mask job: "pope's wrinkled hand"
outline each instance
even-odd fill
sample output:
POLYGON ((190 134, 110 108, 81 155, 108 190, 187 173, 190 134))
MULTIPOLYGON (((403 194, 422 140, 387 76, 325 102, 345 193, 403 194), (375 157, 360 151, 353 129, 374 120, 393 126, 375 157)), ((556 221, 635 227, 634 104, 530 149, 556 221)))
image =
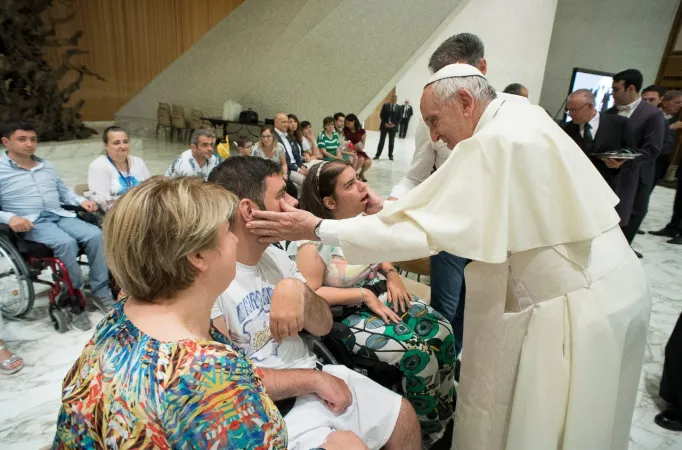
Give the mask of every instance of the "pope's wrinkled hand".
POLYGON ((263 243, 272 243, 281 241, 318 240, 315 234, 315 229, 321 219, 306 211, 297 209, 288 204, 282 199, 279 204, 282 212, 264 211, 253 211, 253 220, 247 223, 247 227, 251 233, 260 236, 259 241, 263 243))

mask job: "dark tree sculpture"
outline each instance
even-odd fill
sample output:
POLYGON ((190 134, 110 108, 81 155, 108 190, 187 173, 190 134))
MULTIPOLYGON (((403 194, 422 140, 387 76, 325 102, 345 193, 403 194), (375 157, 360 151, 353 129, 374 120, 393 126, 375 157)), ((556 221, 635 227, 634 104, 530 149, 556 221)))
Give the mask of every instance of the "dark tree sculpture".
MULTIPOLYGON (((41 140, 65 140, 86 138, 97 132, 83 125, 79 111, 83 105, 83 99, 71 106, 67 105, 72 94, 78 90, 85 76, 93 76, 103 81, 104 79, 83 65, 71 63, 71 57, 88 52, 76 48, 83 31, 79 31, 67 39, 56 39, 55 26, 73 19, 75 11, 62 18, 53 18, 48 14, 53 6, 53 0, 0 0, 0 121, 12 117, 20 117, 33 123, 41 140), (64 47, 60 67, 54 68, 45 60, 45 50, 50 47, 64 47), (76 79, 64 88, 60 87, 60 80, 70 72, 76 72, 76 79), (41 17, 48 17, 46 24, 41 17)), ((74 11, 73 4, 68 1, 69 10, 74 11)))

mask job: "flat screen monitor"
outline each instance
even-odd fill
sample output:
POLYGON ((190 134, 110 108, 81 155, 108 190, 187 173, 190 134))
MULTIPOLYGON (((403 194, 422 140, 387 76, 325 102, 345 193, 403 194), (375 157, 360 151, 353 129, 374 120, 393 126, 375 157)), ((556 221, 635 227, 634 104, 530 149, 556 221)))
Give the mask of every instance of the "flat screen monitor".
MULTIPOLYGON (((597 111, 604 112, 615 104, 613 99, 612 92, 613 73, 604 72, 580 68, 574 68, 573 71, 569 90, 569 94, 579 89, 589 89, 595 95, 595 106, 597 111)), ((568 113, 565 109, 565 121, 570 123, 571 119, 568 113)))

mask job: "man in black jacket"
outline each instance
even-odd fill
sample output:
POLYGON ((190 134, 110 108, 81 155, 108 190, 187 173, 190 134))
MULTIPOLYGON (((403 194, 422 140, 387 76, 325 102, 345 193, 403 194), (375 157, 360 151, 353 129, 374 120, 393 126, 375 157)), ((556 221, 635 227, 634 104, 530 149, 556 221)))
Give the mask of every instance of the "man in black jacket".
POLYGON ((374 158, 376 160, 380 158, 384 145, 386 136, 388 133, 389 141, 389 158, 392 162, 393 158, 394 142, 398 124, 400 123, 401 115, 400 110, 402 109, 396 104, 397 98, 395 94, 390 97, 390 102, 385 103, 382 107, 380 114, 381 123, 380 130, 380 138, 376 154, 374 158))
MULTIPOLYGON (((665 95, 662 103, 661 108, 669 125, 668 130, 668 137, 664 146, 663 153, 668 155, 673 152, 676 144, 678 130, 682 127, 682 123, 679 119, 679 114, 682 107, 682 91, 668 91, 665 95)), ((670 221, 663 229, 650 232, 651 234, 670 238, 667 242, 673 244, 682 245, 682 164, 679 164, 676 172, 677 182, 677 189, 674 202, 672 217, 670 221)))
POLYGON ((409 103, 409 100, 405 100, 404 105, 400 107, 400 115, 399 138, 405 138, 411 116, 413 115, 413 109, 409 103))
POLYGON ((569 96, 567 102, 569 114, 572 120, 563 128, 566 132, 580 147, 590 159, 614 192, 618 192, 618 177, 623 160, 608 159, 600 156, 603 152, 626 149, 635 149, 635 144, 627 118, 610 114, 601 114, 596 110, 594 94, 588 89, 578 89, 569 96))
MULTIPOLYGON (((615 75, 613 80, 612 89, 613 96, 616 106, 609 109, 607 113, 628 117, 636 145, 636 150, 641 156, 635 160, 626 162, 621 168, 619 176, 619 188, 617 193, 620 199, 616 209, 620 215, 623 232, 628 241, 632 243, 643 220, 648 210, 649 198, 652 190, 656 159, 661 152, 665 134, 666 122, 662 112, 654 106, 642 101, 640 94, 643 82, 642 73, 635 69, 629 69, 615 75)), ((640 253, 636 252, 638 257, 642 257, 640 253)))
POLYGON ((275 121, 276 138, 280 144, 284 147, 286 156, 288 179, 300 190, 303 182, 308 173, 308 169, 303 164, 300 145, 288 135, 288 127, 289 119, 286 113, 280 112, 275 115, 275 121))

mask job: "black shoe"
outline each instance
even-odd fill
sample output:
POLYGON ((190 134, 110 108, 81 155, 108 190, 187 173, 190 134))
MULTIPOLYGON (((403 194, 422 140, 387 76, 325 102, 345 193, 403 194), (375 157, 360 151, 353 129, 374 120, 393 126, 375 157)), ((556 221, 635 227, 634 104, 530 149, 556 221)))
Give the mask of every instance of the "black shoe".
POLYGON ((633 251, 639 259, 642 259, 643 257, 643 255, 639 252, 633 249, 633 251))
POLYGON ((649 234, 657 236, 659 236, 671 238, 675 238, 678 234, 677 230, 674 230, 668 227, 665 227, 661 229, 656 231, 649 231, 649 234))
POLYGON ((639 229, 635 232, 639 235, 643 235, 646 234, 643 230, 639 229))
POLYGON ((394 160, 393 157, 389 157, 389 160, 392 161, 394 160))
POLYGON ((681 245, 682 245, 682 234, 681 234, 676 237, 667 241, 666 242, 670 244, 681 245))
POLYGON ((376 156, 372 159, 374 160, 378 160, 381 158, 378 156, 376 156))
POLYGON ((673 431, 682 431, 682 415, 677 411, 672 410, 668 409, 656 415, 654 420, 657 425, 668 430, 673 431))

